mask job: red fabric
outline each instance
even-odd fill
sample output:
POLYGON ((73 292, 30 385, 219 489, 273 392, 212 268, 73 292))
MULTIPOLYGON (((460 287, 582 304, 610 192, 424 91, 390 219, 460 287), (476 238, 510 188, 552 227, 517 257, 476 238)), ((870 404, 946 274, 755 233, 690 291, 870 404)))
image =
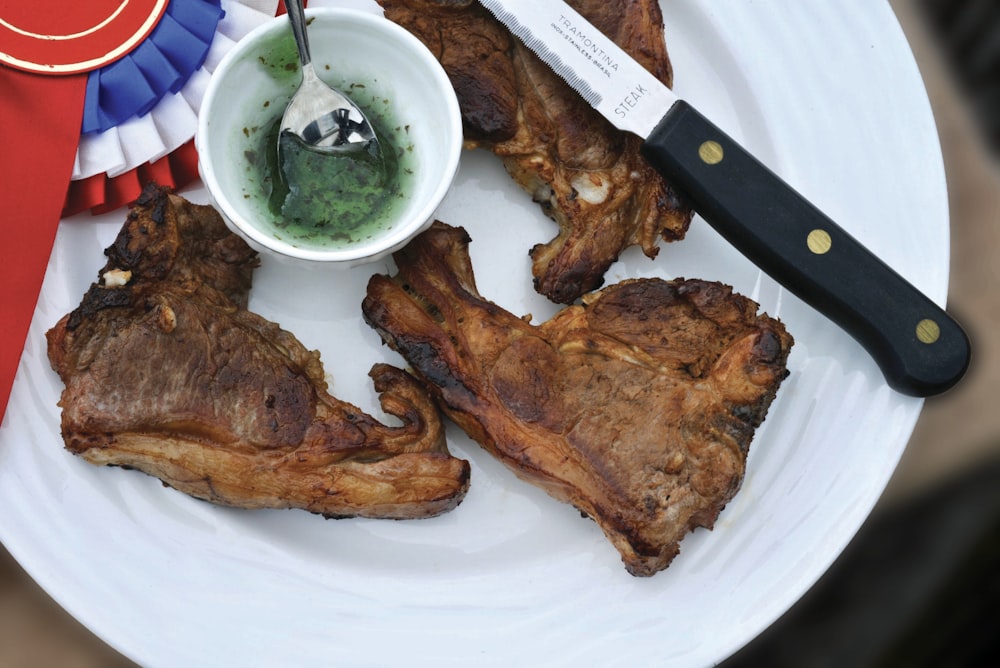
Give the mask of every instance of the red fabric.
POLYGON ((70 182, 62 213, 63 217, 74 215, 98 205, 104 201, 104 187, 107 176, 102 173, 87 178, 70 182))
POLYGON ((0 201, 4 206, 0 221, 0 352, 0 416, 4 413, 51 250, 71 175, 80 132, 87 75, 53 77, 28 73, 0 66, 0 201))
POLYGON ((16 68, 48 75, 63 75, 90 71, 113 62, 142 42, 156 26, 170 4, 165 0, 143 0, 121 3, 117 8, 109 2, 81 2, 77 0, 47 0, 43 11, 33 2, 8 2, 3 5, 4 22, 0 24, 0 40, 4 45, 5 62, 16 68), (61 36, 57 40, 49 36, 61 36))

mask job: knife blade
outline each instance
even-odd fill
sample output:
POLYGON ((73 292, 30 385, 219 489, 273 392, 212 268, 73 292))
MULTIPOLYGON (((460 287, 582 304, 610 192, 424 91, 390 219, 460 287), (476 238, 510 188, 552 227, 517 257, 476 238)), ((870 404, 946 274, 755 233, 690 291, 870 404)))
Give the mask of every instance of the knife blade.
POLYGON ((613 125, 643 138, 642 153, 646 160, 671 183, 687 194, 700 216, 758 267, 855 338, 875 360, 890 387, 902 393, 925 398, 953 387, 965 374, 971 359, 971 342, 959 323, 709 120, 650 73, 563 0, 480 0, 481 4, 613 125))

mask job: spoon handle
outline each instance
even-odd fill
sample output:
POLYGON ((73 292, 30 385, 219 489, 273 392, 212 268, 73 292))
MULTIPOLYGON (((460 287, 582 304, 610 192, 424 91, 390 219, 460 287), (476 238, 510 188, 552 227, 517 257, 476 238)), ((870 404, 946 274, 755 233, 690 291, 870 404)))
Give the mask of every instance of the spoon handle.
POLYGON ((283 0, 289 20, 291 24, 294 37, 298 51, 301 64, 304 66, 311 64, 311 58, 306 29, 306 22, 304 11, 303 0, 283 0))

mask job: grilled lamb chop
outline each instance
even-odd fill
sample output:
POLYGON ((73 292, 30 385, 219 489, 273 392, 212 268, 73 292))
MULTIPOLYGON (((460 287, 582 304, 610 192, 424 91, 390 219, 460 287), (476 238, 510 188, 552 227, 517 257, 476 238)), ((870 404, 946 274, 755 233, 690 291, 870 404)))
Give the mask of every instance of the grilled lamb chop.
POLYGON ((694 280, 631 279, 583 297, 583 305, 569 306, 537 327, 479 296, 467 250, 469 238, 464 230, 437 223, 395 256, 398 274, 372 276, 362 308, 366 319, 432 389, 441 408, 476 441, 520 476, 594 519, 621 554, 628 572, 645 577, 667 567, 678 551, 681 538, 696 527, 710 527, 742 483, 749 445, 787 371, 786 360, 793 340, 780 322, 757 313, 757 304, 720 284, 694 280))
POLYGON ((438 411, 421 386, 410 375, 387 365, 376 365, 371 373, 384 410, 402 419, 402 427, 389 427, 329 394, 318 353, 309 351, 291 334, 245 308, 257 255, 242 240, 230 233, 212 207, 194 205, 164 189, 148 188, 133 208, 115 242, 106 251, 108 262, 79 305, 47 333, 49 361, 66 385, 60 401, 65 447, 91 462, 139 469, 190 495, 221 504, 246 508, 295 507, 329 516, 411 518, 431 516, 455 507, 463 497, 469 482, 469 464, 448 454, 438 411))
MULTIPOLYGON (((530 249, 536 290, 557 303, 570 303, 603 283, 604 274, 625 247, 638 244, 649 258, 657 254, 659 236, 670 242, 684 237, 691 220, 691 207, 640 157, 640 139, 613 127, 474 0, 379 0, 387 17, 409 29, 422 39, 442 63, 459 97, 467 145, 486 147, 501 157, 508 172, 560 227, 558 237, 530 249)), ((665 45, 658 0, 573 0, 569 3, 669 86, 673 74, 665 45)))

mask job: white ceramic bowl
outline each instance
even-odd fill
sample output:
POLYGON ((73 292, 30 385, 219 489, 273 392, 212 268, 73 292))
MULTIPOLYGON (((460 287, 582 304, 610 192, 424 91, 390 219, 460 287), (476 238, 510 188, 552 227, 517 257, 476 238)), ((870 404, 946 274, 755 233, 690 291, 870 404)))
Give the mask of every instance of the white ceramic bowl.
POLYGON ((381 114, 408 147, 407 158, 414 173, 406 190, 407 198, 388 228, 367 240, 339 248, 316 248, 279 239, 269 227, 274 216, 269 213, 259 171, 251 168, 249 156, 262 145, 265 129, 280 116, 300 81, 297 54, 287 17, 279 17, 250 32, 225 56, 213 74, 200 109, 196 143, 201 177, 214 204, 232 229, 258 251, 310 265, 333 265, 347 267, 376 260, 402 247, 430 223, 457 170, 462 144, 462 127, 457 99, 445 72, 429 50, 411 33, 378 15, 354 10, 325 8, 306 11, 313 64, 321 79, 350 95, 374 121, 381 114))

